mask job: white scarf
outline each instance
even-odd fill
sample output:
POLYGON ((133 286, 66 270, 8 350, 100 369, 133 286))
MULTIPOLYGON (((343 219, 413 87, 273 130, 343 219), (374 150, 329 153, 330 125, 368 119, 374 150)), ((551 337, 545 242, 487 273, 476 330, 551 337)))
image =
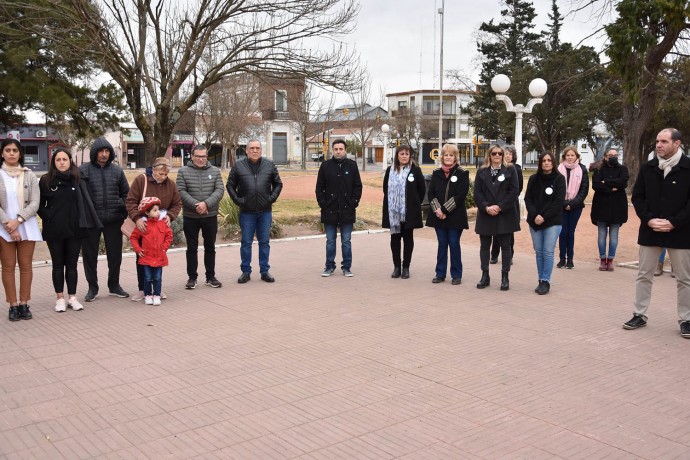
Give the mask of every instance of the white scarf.
POLYGON ((660 157, 658 157, 659 163, 659 169, 662 169, 664 172, 664 179, 674 166, 676 166, 679 162, 682 155, 681 151, 679 148, 674 155, 667 159, 663 159, 660 157))

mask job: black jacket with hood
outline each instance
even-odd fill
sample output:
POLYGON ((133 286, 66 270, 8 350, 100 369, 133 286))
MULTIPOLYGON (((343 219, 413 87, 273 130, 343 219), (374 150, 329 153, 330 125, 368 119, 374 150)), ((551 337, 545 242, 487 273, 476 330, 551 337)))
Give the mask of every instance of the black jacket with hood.
POLYGON ((115 154, 113 147, 105 138, 99 137, 92 146, 90 153, 90 163, 83 164, 79 167, 81 179, 86 183, 99 219, 104 225, 117 222, 122 223, 127 215, 125 205, 125 200, 129 191, 129 184, 122 169, 118 165, 112 164, 115 154), (99 166, 96 153, 106 147, 111 154, 105 166, 99 166))

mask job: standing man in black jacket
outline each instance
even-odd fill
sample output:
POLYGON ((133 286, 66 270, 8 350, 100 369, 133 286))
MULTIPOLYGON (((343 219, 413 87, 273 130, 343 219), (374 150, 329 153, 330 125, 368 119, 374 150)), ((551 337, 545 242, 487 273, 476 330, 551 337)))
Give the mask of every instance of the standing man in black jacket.
POLYGON ((97 270, 97 262, 100 238, 103 233, 108 265, 108 283, 109 295, 124 298, 130 295, 121 288, 119 279, 122 259, 122 238, 121 227, 127 215, 124 203, 129 191, 129 184, 122 169, 117 164, 112 164, 116 154, 111 144, 105 138, 99 137, 92 146, 90 153, 90 162, 80 165, 80 176, 86 183, 99 219, 103 223, 103 228, 95 228, 87 230, 87 235, 82 244, 82 253, 85 274, 89 287, 84 301, 89 302, 95 301, 99 293, 97 270))
POLYGON ((352 277, 351 267, 352 261, 351 235, 356 218, 356 208, 361 198, 363 188, 357 164, 356 162, 347 158, 346 153, 346 142, 342 139, 336 139, 332 144, 332 157, 321 164, 318 174, 315 193, 319 205, 321 209, 321 221, 324 225, 326 236, 326 262, 322 277, 329 277, 334 273, 336 266, 335 262, 336 250, 337 227, 340 227, 341 234, 342 268, 343 274, 347 277, 352 277))
POLYGON ((261 143, 257 140, 251 140, 247 145, 247 157, 238 161, 230 173, 227 183, 227 190, 231 198, 240 208, 239 221, 241 232, 241 275, 238 279, 238 283, 243 284, 250 280, 252 251, 252 244, 255 233, 259 246, 259 265, 262 280, 271 283, 276 281, 269 272, 269 257, 270 247, 269 242, 272 219, 272 205, 278 198, 282 190, 282 182, 275 164, 270 160, 262 157, 261 143))
POLYGON ((690 240, 688 236, 690 229, 690 158, 684 155, 681 149, 681 133, 672 127, 660 131, 656 139, 656 157, 641 166, 632 193, 632 202, 641 223, 638 236, 639 252, 639 267, 636 282, 636 294, 633 311, 634 317, 623 325, 623 329, 635 329, 645 326, 647 321, 646 312, 651 299, 653 276, 662 248, 667 247, 676 276, 677 290, 677 308, 679 319, 681 337, 690 338, 690 240))
POLYGON ((185 289, 195 289, 197 285, 198 269, 198 246, 200 231, 204 241, 204 261, 206 285, 215 288, 220 288, 223 284, 215 277, 215 245, 218 226, 218 212, 219 204, 224 194, 224 189, 220 169, 209 162, 206 146, 196 145, 192 150, 191 160, 183 167, 179 169, 176 181, 176 185, 183 204, 183 229, 187 243, 186 258, 188 279, 185 289))

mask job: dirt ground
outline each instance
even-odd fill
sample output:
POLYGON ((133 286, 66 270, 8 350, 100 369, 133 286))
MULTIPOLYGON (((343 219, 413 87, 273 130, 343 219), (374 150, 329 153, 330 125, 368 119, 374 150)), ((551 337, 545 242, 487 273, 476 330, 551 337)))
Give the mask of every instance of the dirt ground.
MULTIPOLYGON (((574 261, 598 263, 597 234, 597 227, 591 223, 589 212, 591 208, 588 203, 583 212, 576 231, 575 252, 574 261)), ((280 198, 289 199, 315 199, 314 195, 316 176, 316 172, 309 172, 302 174, 287 174, 282 177, 284 185, 280 198)), ((632 207, 629 207, 629 220, 620 230, 616 262, 630 262, 638 259, 638 250, 636 242, 639 221, 632 207)), ((367 172, 362 174, 362 179, 365 184, 361 201, 369 203, 381 203, 383 198, 382 188, 367 185, 367 182, 375 182, 380 176, 381 172, 367 172)), ((526 253, 533 252, 532 244, 528 226, 523 219, 522 226, 522 231, 515 233, 515 252, 526 253)), ((282 225, 284 237, 297 237, 318 234, 319 230, 313 226, 305 225, 282 225)), ((479 239, 474 230, 474 225, 471 221, 469 230, 464 232, 461 241, 465 245, 479 246, 479 239)), ((50 255, 45 243, 38 243, 34 255, 34 260, 50 260, 50 255)), ((434 229, 425 228, 415 232, 417 237, 435 239, 434 229)), ((219 239, 218 243, 238 240, 235 237, 228 240, 219 239)), ((378 228, 374 226, 369 228, 378 228)))

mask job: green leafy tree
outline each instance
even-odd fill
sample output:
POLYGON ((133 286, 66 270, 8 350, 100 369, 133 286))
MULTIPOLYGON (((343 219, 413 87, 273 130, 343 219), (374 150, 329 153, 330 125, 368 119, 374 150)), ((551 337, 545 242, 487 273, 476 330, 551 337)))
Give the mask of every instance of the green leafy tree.
MULTIPOLYGON (((71 56, 59 42, 35 33, 28 34, 17 25, 32 15, 34 31, 44 28, 61 28, 68 34, 75 27, 63 17, 46 8, 42 15, 36 15, 35 11, 48 5, 45 1, 35 0, 21 4, 8 2, 0 6, 0 13, 6 18, 5 25, 0 32, 0 124, 8 125, 24 122, 24 111, 35 110, 42 112, 50 125, 58 129, 63 139, 71 145, 77 145, 100 135, 120 122, 124 108, 122 91, 113 83, 91 84, 92 78, 98 71, 98 67, 83 54, 71 56)), ((89 45, 82 41, 81 45, 85 48, 89 45)))
POLYGON ((492 20, 482 23, 479 29, 480 33, 477 46, 483 60, 480 76, 479 93, 467 109, 471 114, 470 123, 474 126, 477 133, 488 139, 506 138, 511 133, 514 125, 514 114, 508 114, 496 100, 490 85, 491 79, 496 75, 502 73, 508 74, 513 82, 507 96, 514 100, 520 100, 528 97, 527 86, 523 84, 524 70, 531 62, 539 43, 539 35, 533 31, 536 12, 531 2, 522 0, 505 0, 500 22, 496 23, 492 20))

